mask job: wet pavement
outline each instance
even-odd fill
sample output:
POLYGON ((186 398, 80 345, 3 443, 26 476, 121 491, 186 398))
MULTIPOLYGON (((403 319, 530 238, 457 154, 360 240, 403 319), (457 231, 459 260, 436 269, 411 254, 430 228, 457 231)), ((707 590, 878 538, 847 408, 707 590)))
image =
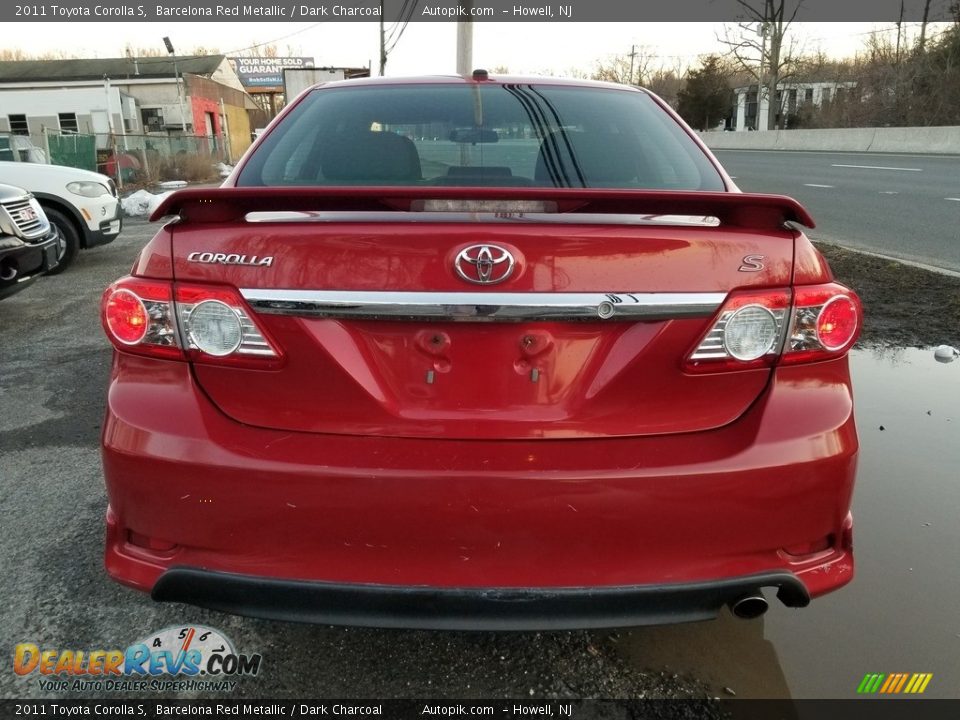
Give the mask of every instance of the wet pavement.
POLYGON ((774 601, 764 619, 739 621, 725 611, 718 621, 682 626, 623 630, 619 648, 635 666, 693 676, 707 682, 716 695, 755 698, 851 698, 865 673, 934 673, 925 697, 960 698, 960 402, 960 362, 946 365, 935 362, 932 350, 905 349, 855 350, 851 359, 861 451, 857 487, 854 498, 856 578, 848 587, 813 601, 807 609, 791 610, 774 601))

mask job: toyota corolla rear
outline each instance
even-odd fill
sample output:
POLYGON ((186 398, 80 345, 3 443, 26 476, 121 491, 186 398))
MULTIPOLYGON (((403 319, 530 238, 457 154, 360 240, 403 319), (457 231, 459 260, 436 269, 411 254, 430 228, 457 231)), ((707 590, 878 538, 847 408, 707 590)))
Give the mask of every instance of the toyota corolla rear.
POLYGON ((838 283, 798 226, 813 224, 805 210, 790 198, 740 193, 687 126, 654 96, 631 88, 591 83, 491 78, 480 72, 471 77, 332 83, 307 92, 279 117, 222 188, 178 191, 156 213, 175 216, 144 249, 131 274, 109 287, 103 301, 104 328, 116 348, 102 443, 108 496, 106 564, 111 577, 163 599, 274 619, 384 626, 499 629, 615 626, 704 619, 726 605, 745 618, 766 610, 765 590, 795 608, 850 581, 853 574, 851 500, 858 449, 846 353, 858 335, 862 312, 856 294, 838 283))

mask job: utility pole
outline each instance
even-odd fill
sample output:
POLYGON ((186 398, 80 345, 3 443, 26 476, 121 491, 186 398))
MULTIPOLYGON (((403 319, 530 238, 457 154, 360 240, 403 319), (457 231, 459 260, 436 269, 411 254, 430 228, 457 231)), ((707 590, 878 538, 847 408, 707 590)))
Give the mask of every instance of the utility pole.
MULTIPOLYGON (((895 121, 898 125, 903 120, 902 103, 901 105, 902 91, 901 45, 901 36, 903 23, 904 7, 904 2, 901 0, 899 19, 897 23, 897 41, 895 63, 894 94, 895 114, 895 121)), ((903 40, 904 51, 906 48, 906 36, 903 40)))
POLYGON ((782 44, 785 32, 784 21, 785 6, 786 0, 765 0, 763 17, 764 47, 763 56, 765 57, 768 72, 767 89, 768 110, 765 129, 773 129, 777 127, 777 117, 781 110, 780 103, 777 98, 780 80, 782 44), (769 35, 769 50, 765 45, 769 35))
POLYGON ((901 37, 903 21, 904 7, 903 0, 901 0, 900 7, 899 19, 896 24, 897 28, 897 39, 895 60, 895 64, 899 69, 901 52, 901 37))
POLYGON ((232 151, 230 144, 229 127, 229 123, 225 109, 225 104, 222 96, 219 100, 221 118, 221 133, 223 145, 223 153, 226 158, 228 164, 233 164, 232 151))
MULTIPOLYGON (((470 77, 474 68, 472 67, 473 63, 472 51, 473 47, 473 25, 469 15, 473 5, 473 0, 459 0, 459 6, 467 20, 458 20, 457 27, 456 71, 459 75, 470 77)), ((473 151, 471 145, 464 143, 460 143, 460 165, 464 167, 473 166, 473 151)))
POLYGON ((459 5, 466 20, 457 20, 457 41, 456 72, 461 75, 469 75, 473 69, 472 49, 473 45, 473 25, 470 14, 473 6, 473 0, 460 0, 459 5))
POLYGON ((931 2, 931 0, 925 0, 925 2, 922 20, 920 36, 918 46, 921 53, 925 48, 927 26, 929 19, 929 13, 931 2))
POLYGON ((173 45, 169 37, 164 37, 163 40, 168 53, 173 61, 174 72, 177 85, 178 102, 181 118, 182 133, 185 135, 187 131, 184 109, 184 102, 181 84, 181 78, 178 70, 176 57, 173 45))
POLYGON ((764 63, 766 56, 766 47, 767 25, 765 21, 760 24, 757 32, 762 35, 762 40, 760 60, 758 72, 757 95, 757 104, 754 129, 760 131, 760 126, 762 111, 763 77, 764 63))
POLYGON ((631 51, 629 55, 630 59, 630 69, 629 74, 628 85, 633 85, 634 71, 634 66, 636 54, 636 48, 634 43, 631 47, 631 51))
POLYGON ((380 0, 380 54, 379 75, 384 77, 387 58, 385 32, 384 9, 384 0, 380 0))
POLYGON ((103 81, 106 100, 106 109, 109 133, 111 137, 109 141, 112 153, 116 178, 117 187, 122 190, 123 188, 122 176, 114 126, 111 109, 111 85, 109 77, 104 75, 103 81))

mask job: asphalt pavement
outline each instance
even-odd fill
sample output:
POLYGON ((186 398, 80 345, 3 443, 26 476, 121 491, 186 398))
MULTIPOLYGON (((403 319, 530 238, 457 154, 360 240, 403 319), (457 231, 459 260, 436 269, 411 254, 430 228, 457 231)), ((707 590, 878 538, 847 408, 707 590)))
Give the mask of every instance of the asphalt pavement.
POLYGON ((809 209, 818 226, 808 233, 811 238, 909 260, 953 271, 960 271, 960 156, 931 156, 864 153, 716 150, 716 155, 743 191, 782 194, 794 197, 809 209))

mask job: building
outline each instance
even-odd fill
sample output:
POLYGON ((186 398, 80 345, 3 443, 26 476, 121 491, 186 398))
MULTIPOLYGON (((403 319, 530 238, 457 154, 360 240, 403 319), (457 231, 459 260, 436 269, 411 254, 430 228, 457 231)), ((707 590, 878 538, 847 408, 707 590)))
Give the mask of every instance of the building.
MULTIPOLYGON (((778 84, 777 101, 780 106, 777 125, 782 128, 789 128, 791 118, 805 105, 818 108, 857 87, 855 82, 845 82, 830 81, 826 82, 787 82, 778 84)), ((735 100, 732 130, 767 130, 769 99, 766 87, 762 89, 759 105, 757 99, 757 84, 734 88, 735 100)))
POLYGON ((143 149, 151 138, 197 138, 192 147, 203 147, 211 154, 228 161, 238 158, 251 142, 251 127, 262 124, 259 107, 245 91, 231 63, 222 55, 202 56, 16 61, 0 62, 0 132, 29 136, 37 146, 45 147, 51 134, 95 135, 98 149, 115 145, 124 149, 143 149))

